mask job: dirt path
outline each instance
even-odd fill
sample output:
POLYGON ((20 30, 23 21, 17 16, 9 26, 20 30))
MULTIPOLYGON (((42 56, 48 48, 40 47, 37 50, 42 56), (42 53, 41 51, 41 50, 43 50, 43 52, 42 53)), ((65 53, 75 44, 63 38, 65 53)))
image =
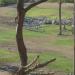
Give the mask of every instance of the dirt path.
POLYGON ((0 75, 13 75, 11 73, 4 71, 0 71, 0 75))

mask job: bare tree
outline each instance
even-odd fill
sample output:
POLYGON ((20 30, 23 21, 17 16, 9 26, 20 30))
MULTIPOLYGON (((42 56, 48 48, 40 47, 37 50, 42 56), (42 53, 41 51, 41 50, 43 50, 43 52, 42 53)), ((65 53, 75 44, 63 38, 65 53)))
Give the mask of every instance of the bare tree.
POLYGON ((36 61, 37 57, 31 64, 27 64, 27 58, 28 60, 27 54, 27 50, 23 40, 23 26, 24 16, 25 16, 27 11, 31 9, 33 7, 43 2, 48 1, 46 0, 35 0, 35 2, 31 3, 30 2, 28 6, 27 6, 24 6, 24 1, 25 3, 25 5, 26 5, 26 2, 30 1, 28 0, 17 0, 17 23, 18 21, 17 26, 16 39, 19 53, 21 62, 21 66, 22 66, 18 72, 17 74, 20 75, 25 75, 30 72, 38 68, 43 67, 49 63, 55 60, 56 59, 53 59, 42 64, 39 64, 35 66, 32 68, 29 67, 37 61, 37 59, 36 61), (29 68, 29 69, 28 70, 28 68, 29 68))

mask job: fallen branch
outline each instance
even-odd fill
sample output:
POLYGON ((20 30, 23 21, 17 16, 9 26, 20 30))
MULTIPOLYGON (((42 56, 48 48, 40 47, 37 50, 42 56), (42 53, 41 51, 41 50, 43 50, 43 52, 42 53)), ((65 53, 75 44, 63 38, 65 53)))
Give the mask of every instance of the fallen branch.
POLYGON ((39 58, 39 54, 31 63, 27 65, 22 67, 22 68, 26 69, 30 67, 36 63, 39 58))
POLYGON ((54 62, 56 59, 55 57, 54 59, 52 59, 41 64, 37 64, 37 65, 33 67, 28 69, 29 70, 25 70, 26 73, 29 73, 35 70, 36 69, 41 68, 46 66, 50 63, 54 62))
POLYGON ((39 72, 32 72, 28 74, 33 75, 54 75, 56 73, 54 72, 43 72, 45 71, 41 72, 37 71, 39 72))

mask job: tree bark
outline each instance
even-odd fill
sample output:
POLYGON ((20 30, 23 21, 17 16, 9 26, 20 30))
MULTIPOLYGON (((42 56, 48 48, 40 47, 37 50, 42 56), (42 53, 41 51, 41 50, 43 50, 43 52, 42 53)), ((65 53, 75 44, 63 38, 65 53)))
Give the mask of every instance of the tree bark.
POLYGON ((27 64, 27 52, 25 44, 24 46, 23 35, 22 31, 23 29, 23 24, 25 13, 23 9, 23 3, 24 5, 23 0, 19 0, 18 4, 17 5, 17 11, 18 17, 17 15, 18 19, 18 23, 17 28, 16 39, 19 53, 21 61, 21 65, 24 66, 28 65, 27 64), (21 2, 21 3, 20 4, 20 2, 21 2))
POLYGON ((19 70, 17 74, 20 75, 26 75, 25 69, 23 67, 27 65, 27 58, 28 60, 27 55, 27 50, 23 40, 23 27, 24 17, 27 11, 33 7, 43 2, 48 1, 46 0, 41 0, 32 4, 31 4, 26 8, 24 10, 24 2, 26 1, 27 3, 27 0, 17 0, 17 23, 18 21, 17 25, 17 29, 16 32, 17 30, 16 34, 16 38, 18 49, 21 62, 21 64, 22 68, 19 70))
MULTIPOLYGON (((17 5, 17 17, 18 21, 17 26, 16 38, 18 49, 21 62, 21 66, 26 66, 27 64, 27 52, 25 44, 24 46, 23 35, 23 24, 25 13, 23 8, 24 6, 24 0, 18 0, 17 5)), ((22 68, 18 71, 18 75, 25 75, 24 69, 22 68)))

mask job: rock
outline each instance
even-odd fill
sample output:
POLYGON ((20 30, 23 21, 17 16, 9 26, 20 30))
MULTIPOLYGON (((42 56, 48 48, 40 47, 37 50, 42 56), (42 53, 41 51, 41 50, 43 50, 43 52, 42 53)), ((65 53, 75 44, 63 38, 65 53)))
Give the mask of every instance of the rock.
POLYGON ((46 24, 52 24, 52 20, 51 20, 46 17, 39 17, 33 18, 35 17, 31 18, 33 17, 25 17, 24 22, 24 26, 29 27, 40 26, 46 24))
MULTIPOLYGON (((72 20, 66 19, 61 19, 61 24, 64 25, 72 25, 72 20)), ((59 19, 54 19, 56 20, 52 20, 52 24, 59 25, 59 19)))

